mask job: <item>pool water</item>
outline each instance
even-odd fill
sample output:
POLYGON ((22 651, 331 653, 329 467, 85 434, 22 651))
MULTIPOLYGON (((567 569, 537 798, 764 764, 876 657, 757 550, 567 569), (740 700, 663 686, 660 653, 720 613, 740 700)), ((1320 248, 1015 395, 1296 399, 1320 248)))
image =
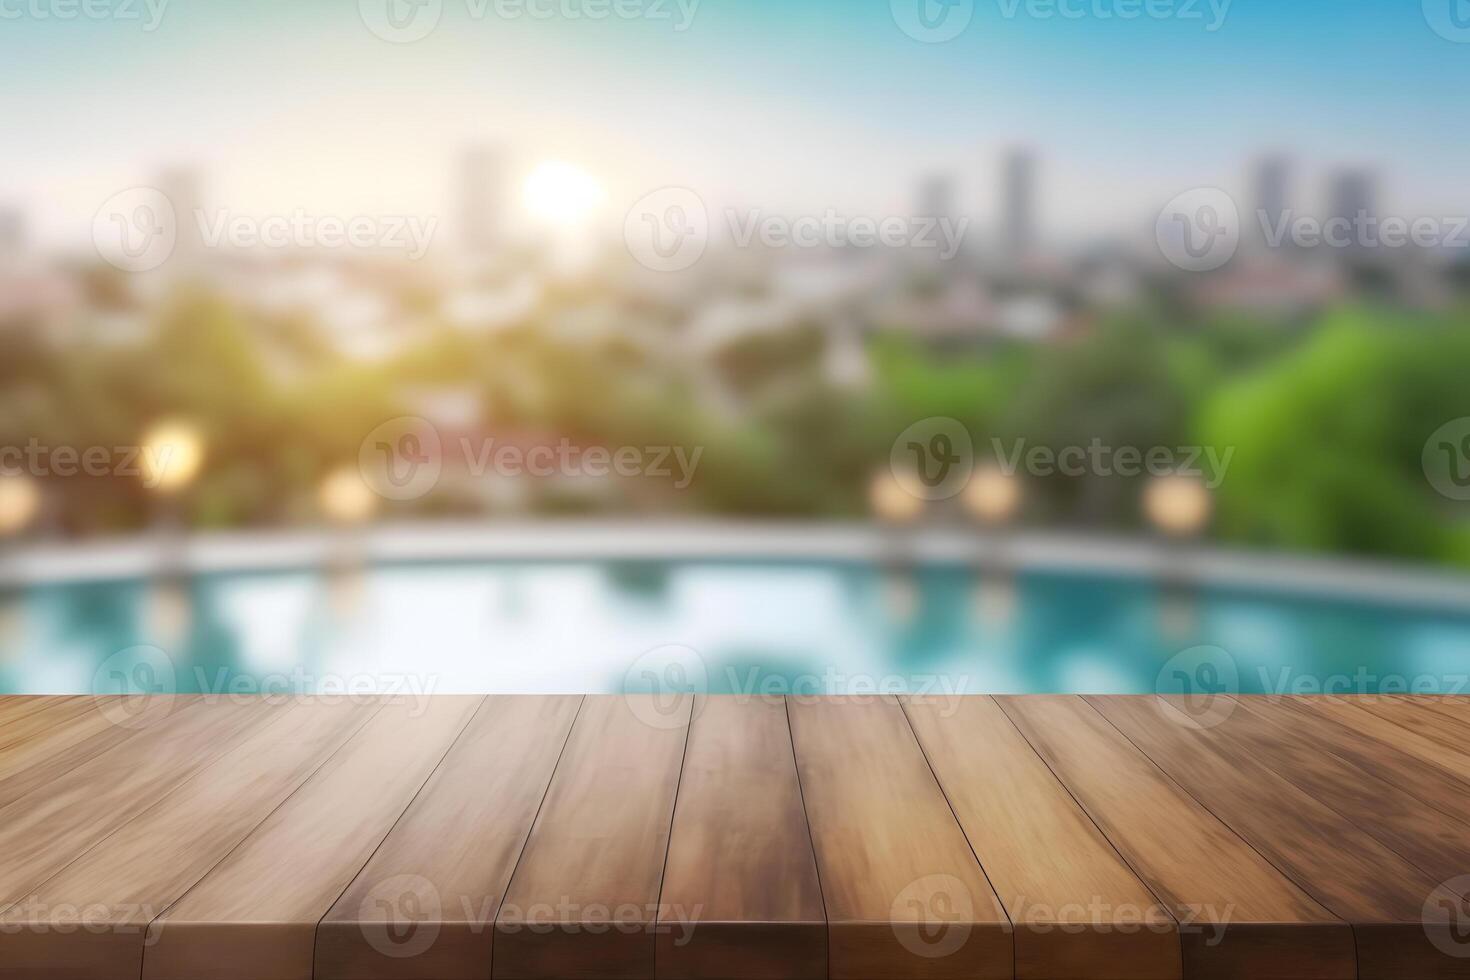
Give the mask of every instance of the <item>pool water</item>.
POLYGON ((651 562, 488 562, 218 575, 177 582, 105 582, 35 587, 0 599, 0 693, 74 693, 141 690, 192 692, 615 692, 680 685, 718 693, 1145 693, 1191 683, 1250 693, 1464 692, 1470 669, 1470 617, 1463 613, 1268 593, 1175 589, 1138 579, 1055 574, 982 575, 970 569, 935 565, 899 572, 856 563, 651 562))

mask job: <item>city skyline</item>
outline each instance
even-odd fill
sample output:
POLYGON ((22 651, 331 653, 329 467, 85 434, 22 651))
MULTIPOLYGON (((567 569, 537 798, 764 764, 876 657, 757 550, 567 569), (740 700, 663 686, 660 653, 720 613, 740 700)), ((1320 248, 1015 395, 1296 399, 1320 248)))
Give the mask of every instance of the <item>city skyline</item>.
POLYGON ((1104 228, 1157 208, 1180 190, 1207 185, 1244 192, 1243 160, 1284 149, 1305 173, 1345 166, 1372 171, 1404 197, 1381 203, 1404 212, 1470 211, 1459 181, 1470 159, 1454 96, 1470 79, 1468 50, 1436 33, 1417 6, 1232 3, 1217 31, 1187 19, 1044 18, 1003 0, 977 4, 967 30, 944 44, 925 44, 903 34, 888 4, 788 6, 703 0, 682 32, 677 21, 473 16, 475 7, 445 2, 436 31, 412 44, 391 44, 370 32, 356 3, 241 9, 167 6, 154 32, 129 22, 8 19, 0 48, 15 84, 0 91, 0 119, 27 138, 9 153, 0 204, 25 206, 34 236, 45 244, 77 239, 105 199, 179 163, 208 172, 214 194, 244 212, 275 212, 300 207, 332 213, 445 213, 454 206, 453 160, 466 144, 499 144, 512 149, 517 175, 557 159, 596 175, 613 210, 665 185, 694 187, 714 204, 895 213, 912 206, 913 182, 930 173, 956 174, 956 205, 967 213, 985 213, 1006 147, 1033 146, 1047 163, 1039 224, 1056 228, 1104 228), (1303 31, 1315 17, 1331 31, 1303 31))

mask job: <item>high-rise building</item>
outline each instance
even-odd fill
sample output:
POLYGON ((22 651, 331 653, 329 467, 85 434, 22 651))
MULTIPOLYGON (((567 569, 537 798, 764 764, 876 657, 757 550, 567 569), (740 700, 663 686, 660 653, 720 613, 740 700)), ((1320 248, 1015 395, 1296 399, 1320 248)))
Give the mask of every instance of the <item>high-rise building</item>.
POLYGON ((1291 162, 1285 155, 1273 154, 1261 158, 1256 164, 1253 175, 1254 214, 1246 217, 1247 225, 1254 233, 1258 242, 1269 243, 1272 239, 1268 230, 1280 229, 1290 207, 1291 162))
POLYGON ((956 204, 955 181, 950 175, 936 174, 925 177, 919 185, 918 216, 939 219, 956 217, 956 204))
POLYGON ((1002 162, 1001 189, 1002 243, 1006 253, 1013 260, 1023 259, 1035 246, 1035 192, 1036 158, 1030 150, 1014 149, 1007 152, 1002 162))
POLYGON ((1358 169, 1345 169, 1335 172, 1330 178, 1328 191, 1329 207, 1329 219, 1346 219, 1353 230, 1351 234, 1356 235, 1357 223, 1362 217, 1371 220, 1376 218, 1376 189, 1374 177, 1369 171, 1358 169))
POLYGON ((200 217, 203 207, 201 193, 202 180, 198 171, 191 167, 177 166, 160 172, 155 187, 166 197, 173 208, 176 225, 176 241, 173 254, 175 258, 190 260, 197 259, 203 251, 204 243, 200 223, 200 217))
POLYGON ((485 146, 471 146, 462 151, 459 163, 459 229, 463 246, 469 252, 486 252, 503 244, 508 204, 505 188, 506 181, 505 164, 502 153, 496 148, 485 146))
POLYGON ((24 214, 20 209, 12 207, 0 207, 0 262, 12 262, 18 260, 24 253, 26 246, 26 226, 24 214))

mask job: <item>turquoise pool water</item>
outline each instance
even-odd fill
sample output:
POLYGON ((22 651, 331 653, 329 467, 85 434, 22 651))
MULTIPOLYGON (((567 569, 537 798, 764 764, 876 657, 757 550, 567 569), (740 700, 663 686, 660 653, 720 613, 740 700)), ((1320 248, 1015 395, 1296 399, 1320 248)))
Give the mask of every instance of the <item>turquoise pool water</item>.
POLYGON ((51 693, 162 689, 180 691, 610 692, 684 685, 720 693, 867 693, 871 691, 1141 693, 1192 683, 1249 692, 1465 691, 1470 670, 1470 618, 1459 612, 1263 593, 1171 589, 1134 579, 1052 574, 988 575, 941 565, 893 573, 862 564, 717 562, 490 562, 208 576, 177 584, 134 581, 44 586, 0 599, 0 693, 51 693))

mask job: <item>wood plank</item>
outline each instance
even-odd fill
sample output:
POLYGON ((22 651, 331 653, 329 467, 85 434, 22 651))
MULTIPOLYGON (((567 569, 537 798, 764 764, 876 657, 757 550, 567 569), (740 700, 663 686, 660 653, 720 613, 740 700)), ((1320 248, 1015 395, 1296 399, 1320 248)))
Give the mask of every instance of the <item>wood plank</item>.
POLYGON ((420 701, 395 700, 382 708, 335 755, 200 882, 149 926, 143 965, 144 980, 311 980, 316 925, 373 854, 483 700, 478 697, 438 697, 420 701))
POLYGON ((92 709, 62 725, 55 725, 34 736, 0 750, 0 808, 5 806, 46 785, 62 774, 146 731, 199 699, 198 695, 161 695, 150 698, 157 707, 140 714, 136 722, 118 724, 116 715, 106 708, 108 704, 116 704, 122 699, 111 696, 95 701, 92 709))
POLYGON ((30 890, 214 762, 257 726, 270 720, 275 707, 233 700, 214 702, 197 702, 136 737, 55 778, 42 788, 0 810, 0 906, 0 912, 26 896, 30 890))
MULTIPOLYGON (((1274 723, 1301 741, 1315 744, 1350 765, 1369 773, 1441 812, 1470 824, 1470 770, 1463 775, 1405 750, 1389 741, 1349 725, 1311 707, 1310 703, 1318 698, 1267 696, 1237 697, 1250 710, 1274 723)), ((1356 711, 1353 716, 1366 716, 1356 711)), ((1384 727, 1395 728, 1389 722, 1384 727)))
POLYGON ((1351 699, 1354 706, 1407 729, 1429 740, 1457 749, 1470 744, 1470 721, 1460 719, 1451 712, 1439 710, 1406 697, 1382 696, 1369 696, 1351 699))
POLYGON ((39 713, 55 711, 64 705, 88 701, 87 697, 79 695, 7 695, 0 698, 0 748, 12 741, 9 731, 11 727, 39 713))
POLYGON ((654 976, 654 943, 660 887, 693 698, 683 697, 671 714, 653 695, 589 696, 584 702, 497 916, 492 966, 494 977, 516 980, 583 980, 587 978, 628 978, 643 980, 654 976))
POLYGON ((659 980, 825 980, 827 969, 826 916, 796 768, 785 700, 778 697, 701 697, 696 705, 681 777, 661 895, 655 974, 659 980))
POLYGON ((1470 786, 1421 760, 1323 719, 1283 712, 1264 697, 1236 697, 1239 706, 1219 728, 1234 750, 1252 755, 1309 794, 1333 808, 1431 876, 1456 867, 1470 873, 1470 786))
POLYGON ((902 704, 940 784, 986 874, 1015 926, 1016 977, 1026 980, 1066 977, 1076 980, 1146 980, 1181 977, 1180 945, 1176 921, 1132 871, 993 699, 985 697, 902 698, 902 704))
POLYGON ((1145 884, 1160 898, 1179 922, 1185 976, 1192 978, 1354 978, 1356 970, 1351 928, 1312 899, 1148 759, 1086 702, 1071 696, 997 697, 997 702, 1145 884))
POLYGON ((151 920, 180 897, 224 857, 379 709, 379 704, 336 699, 300 699, 278 713, 213 764, 50 878, 0 919, 0 980, 138 980, 142 966, 145 934, 151 920), (80 911, 86 912, 86 929, 74 928, 80 911))
POLYGON ((320 924, 316 937, 315 976, 319 980, 482 980, 490 975, 494 919, 580 707, 582 697, 496 697, 487 699, 407 812, 320 924))
POLYGON ((1298 788, 1234 743, 1226 723, 1210 728, 1165 721, 1172 709, 1163 698, 1143 696, 1088 699, 1096 709, 1185 789, 1324 906, 1354 926, 1360 978, 1391 980, 1408 975, 1425 980, 1440 977, 1470 977, 1470 960, 1445 955, 1429 940, 1424 923, 1424 907, 1440 891, 1440 879, 1430 877, 1340 814, 1298 788))
POLYGON ((892 698, 789 699, 791 728, 829 923, 830 976, 838 980, 897 980, 901 978, 988 978, 1013 976, 1013 949, 1010 922, 978 863, 943 794, 898 703, 892 698))
MULTIPOLYGON (((23 711, 21 716, 12 720, 0 727, 0 750, 4 750, 24 743, 58 727, 63 728, 77 721, 96 714, 96 700, 86 696, 66 696, 45 699, 45 703, 36 708, 23 711)), ((3 761, 0 761, 0 773, 4 772, 3 761)))
POLYGON ((1375 713, 1363 709, 1352 700, 1334 697, 1301 697, 1281 700, 1280 706, 1289 711, 1311 714, 1336 723, 1445 770, 1461 780, 1470 781, 1470 753, 1422 735, 1375 713))

